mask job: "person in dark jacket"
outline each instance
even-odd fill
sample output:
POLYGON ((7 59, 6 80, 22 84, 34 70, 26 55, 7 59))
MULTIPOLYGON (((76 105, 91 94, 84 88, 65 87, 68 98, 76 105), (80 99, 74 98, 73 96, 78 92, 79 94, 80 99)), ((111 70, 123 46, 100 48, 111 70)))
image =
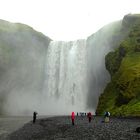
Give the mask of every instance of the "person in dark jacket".
POLYGON ((38 113, 37 112, 33 112, 33 123, 37 122, 36 121, 36 117, 38 113))
POLYGON ((91 118, 92 116, 90 111, 87 115, 87 116, 90 124, 91 120, 91 118))
POLYGON ((78 113, 77 111, 77 115, 78 117, 78 113))
POLYGON ((137 133, 140 133, 140 127, 137 127, 136 130, 137 133))

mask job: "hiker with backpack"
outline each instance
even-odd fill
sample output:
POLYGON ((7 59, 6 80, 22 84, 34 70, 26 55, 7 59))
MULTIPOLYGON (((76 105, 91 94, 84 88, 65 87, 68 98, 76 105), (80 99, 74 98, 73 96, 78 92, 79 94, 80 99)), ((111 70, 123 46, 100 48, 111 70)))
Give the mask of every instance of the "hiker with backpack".
POLYGON ((106 111, 104 115, 105 120, 103 121, 105 122, 109 122, 110 112, 106 111))

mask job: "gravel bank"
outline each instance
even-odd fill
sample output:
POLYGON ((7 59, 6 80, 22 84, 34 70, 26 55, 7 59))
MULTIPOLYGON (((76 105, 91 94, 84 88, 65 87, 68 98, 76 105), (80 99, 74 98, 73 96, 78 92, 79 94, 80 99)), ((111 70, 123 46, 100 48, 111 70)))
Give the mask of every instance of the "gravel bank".
POLYGON ((66 117, 55 117, 44 119, 38 119, 36 123, 37 124, 32 124, 32 122, 26 123, 23 127, 7 136, 0 139, 11 140, 140 140, 140 134, 135 132, 136 128, 136 127, 140 126, 140 119, 138 118, 111 118, 110 122, 108 123, 103 123, 101 117, 96 117, 92 119, 91 123, 88 123, 87 117, 76 117, 74 126, 71 125, 71 120, 69 116, 64 116, 66 117))

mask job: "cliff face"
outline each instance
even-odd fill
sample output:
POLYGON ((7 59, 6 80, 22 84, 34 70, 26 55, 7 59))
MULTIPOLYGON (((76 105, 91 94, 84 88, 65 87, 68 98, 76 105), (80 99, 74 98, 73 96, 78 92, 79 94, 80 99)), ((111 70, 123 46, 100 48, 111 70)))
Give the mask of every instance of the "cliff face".
MULTIPOLYGON (((6 21, 0 20, 0 112, 4 113, 2 110, 5 108, 9 108, 9 111, 11 106, 7 104, 8 100, 13 100, 14 103, 15 101, 15 109, 16 107, 16 103, 20 102, 19 98, 24 98, 23 95, 24 94, 34 95, 38 92, 40 92, 44 78, 43 76, 44 74, 44 67, 46 58, 45 57, 47 49, 47 47, 50 41, 50 39, 42 34, 34 30, 30 27, 29 26, 17 23, 18 24, 11 23, 6 21), (16 98, 15 94, 19 97, 16 100, 15 96, 16 98)), ((25 103, 26 105, 26 101, 25 99, 25 103)))
POLYGON ((109 72, 111 76, 111 81, 106 87, 104 91, 101 95, 99 99, 99 101, 97 109, 97 114, 102 114, 105 110, 110 111, 112 115, 116 115, 116 116, 120 115, 125 116, 140 116, 140 64, 140 15, 126 15, 123 20, 122 23, 122 30, 128 34, 118 47, 118 48, 108 54, 105 59, 106 63, 106 67, 109 72))
POLYGON ((87 77, 88 75, 87 85, 89 86, 88 90, 87 106, 91 108, 92 110, 94 107, 95 111, 97 106, 99 96, 103 91, 105 87, 110 80, 110 76, 105 66, 105 57, 109 52, 114 50, 120 43, 127 33, 122 30, 121 29, 122 21, 117 21, 112 23, 111 23, 103 27, 95 33, 88 37, 86 42, 87 50, 87 64, 88 72, 87 77))

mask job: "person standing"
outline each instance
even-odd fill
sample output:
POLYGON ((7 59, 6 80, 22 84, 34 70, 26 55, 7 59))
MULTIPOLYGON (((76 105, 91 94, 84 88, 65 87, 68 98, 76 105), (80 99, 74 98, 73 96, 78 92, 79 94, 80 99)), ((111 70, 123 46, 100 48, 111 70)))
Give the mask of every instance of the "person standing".
POLYGON ((38 113, 37 112, 33 112, 33 123, 37 122, 36 121, 36 117, 38 113))
POLYGON ((105 117, 105 121, 103 122, 109 122, 110 112, 105 112, 104 117, 105 117))
POLYGON ((74 125, 75 113, 73 111, 71 114, 72 125, 74 125))
POLYGON ((87 115, 87 116, 90 124, 91 120, 91 118, 92 116, 90 111, 87 115))
POLYGON ((77 115, 78 117, 78 113, 77 111, 77 115))

